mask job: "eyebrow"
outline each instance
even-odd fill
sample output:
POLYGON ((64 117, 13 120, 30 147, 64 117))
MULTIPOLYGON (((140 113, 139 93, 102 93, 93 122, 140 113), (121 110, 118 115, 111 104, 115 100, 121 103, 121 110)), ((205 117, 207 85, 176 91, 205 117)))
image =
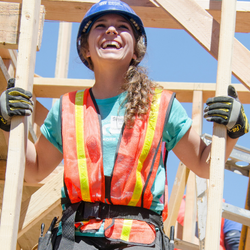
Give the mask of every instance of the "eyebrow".
MULTIPOLYGON (((108 21, 108 20, 104 18, 101 18, 99 19, 95 22, 99 22, 108 21)), ((120 22, 125 23, 129 24, 130 23, 126 20, 124 20, 121 19, 117 21, 120 22)))

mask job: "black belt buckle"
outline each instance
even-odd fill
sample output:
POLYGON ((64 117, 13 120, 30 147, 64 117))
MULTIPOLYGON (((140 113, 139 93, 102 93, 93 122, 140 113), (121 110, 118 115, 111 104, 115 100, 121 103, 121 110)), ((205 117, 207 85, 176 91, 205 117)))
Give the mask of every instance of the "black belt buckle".
POLYGON ((98 220, 101 220, 100 215, 99 217, 100 213, 100 203, 93 203, 85 202, 84 207, 84 217, 85 219, 89 219, 94 218, 98 220))
POLYGON ((110 206, 109 204, 101 203, 100 206, 100 215, 99 213, 100 218, 104 219, 105 218, 110 218, 110 206))

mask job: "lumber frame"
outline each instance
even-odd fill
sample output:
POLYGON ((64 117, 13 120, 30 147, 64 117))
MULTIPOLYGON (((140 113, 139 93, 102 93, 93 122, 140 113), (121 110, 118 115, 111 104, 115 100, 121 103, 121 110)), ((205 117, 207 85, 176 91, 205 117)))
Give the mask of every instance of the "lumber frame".
POLYGON ((250 227, 250 211, 246 209, 240 208, 223 202, 222 207, 222 217, 229 220, 235 221, 243 225, 250 227))
POLYGON ((19 229, 18 238, 22 237, 24 233, 25 233, 35 224, 48 214, 60 204, 61 200, 61 189, 63 186, 63 169, 49 181, 44 185, 27 200, 22 203, 20 219, 19 225, 19 229))
POLYGON ((185 250, 199 250, 199 245, 194 244, 186 241, 178 240, 180 239, 175 239, 174 242, 176 248, 179 248, 185 250))
POLYGON ((168 207, 168 216, 165 222, 164 223, 164 230, 167 236, 171 235, 170 234, 170 227, 175 225, 183 196, 185 189, 187 181, 190 171, 182 162, 180 162, 178 168, 175 179, 175 181, 171 194, 168 207))
POLYGON ((196 181, 197 199, 197 207, 198 227, 198 234, 200 250, 204 250, 205 246, 205 236, 207 212, 208 196, 208 180, 206 179, 201 178, 197 176, 196 177, 196 181))
MULTIPOLYGON (((245 225, 243 225, 242 228, 240 240, 239 246, 239 250, 245 250, 249 248, 250 240, 250 231, 249 229, 250 227, 248 227, 245 225)), ((250 173, 249 171, 249 176, 247 192, 246 197, 245 208, 246 210, 250 210, 250 173)))
POLYGON ((55 73, 55 77, 58 78, 67 78, 68 74, 68 68, 70 51, 71 33, 72 27, 72 23, 62 22, 61 22, 59 26, 58 42, 57 51, 56 64, 55 73))
MULTIPOLYGON (((162 8, 156 7, 158 4, 154 4, 147 0, 140 0, 136 1, 132 0, 124 0, 131 5, 133 8, 142 18, 145 26, 154 27, 185 29, 189 30, 190 35, 191 25, 183 26, 179 23, 162 8)), ((42 4, 46 4, 46 19, 49 20, 73 21, 68 18, 74 18, 77 22, 81 21, 84 14, 89 7, 99 0, 42 0, 42 4)), ((193 98, 193 91, 202 91, 203 100, 205 101, 207 98, 215 95, 215 84, 184 83, 163 83, 163 87, 177 92, 177 98, 182 102, 192 102, 193 98)), ((249 32, 250 24, 250 3, 242 2, 237 4, 237 19, 236 30, 239 32, 249 32), (238 5, 242 3, 241 7, 238 5)), ((220 22, 221 6, 221 1, 217 0, 194 0, 203 10, 206 9, 213 17, 218 22, 220 22)), ((78 85, 71 87, 72 80, 66 78, 64 83, 68 82, 68 86, 64 85, 51 85, 53 86, 44 85, 43 88, 39 84, 35 86, 37 93, 41 93, 42 97, 46 96, 50 91, 45 89, 57 88, 57 92, 65 93, 77 89, 83 89, 78 85)), ((240 98, 243 103, 249 103, 249 92, 247 92, 245 87, 238 85, 237 89, 240 94, 240 98), (238 88, 243 89, 241 92, 238 88)), ((45 108, 40 106, 43 111, 42 117, 35 115, 35 123, 37 120, 37 125, 41 125, 45 116, 46 111, 45 108)), ((249 65, 249 53, 246 53, 247 60, 244 59, 245 55, 245 50, 242 50, 239 57, 245 60, 246 65, 249 65)), ((211 38, 206 36, 205 40, 205 44, 208 45, 207 51, 215 49, 208 46, 214 44, 208 40, 211 38)), ((83 85, 84 86, 89 87, 89 80, 80 80, 83 85)), ((52 90, 51 97, 58 97, 62 94, 55 93, 52 90)), ((4 0, 7 2, 21 2, 21 0, 4 0)), ((25 234, 24 231, 19 238, 20 243, 25 234)), ((243 70, 240 74, 247 74, 247 70, 243 70)), ((33 227, 28 225, 26 233, 33 227)), ((185 12, 190 11, 192 14, 193 9, 189 8, 185 12)), ((199 39, 195 39, 199 42, 200 37, 204 34, 199 34, 199 39)), ((49 79, 39 79, 41 82, 49 79)), ((218 31, 217 29, 214 36, 218 35, 218 31)), ((57 82, 52 79, 51 83, 57 82)), ((177 2, 180 0, 176 0, 172 2, 177 2)), ((210 31, 210 29, 206 29, 206 31, 210 31)), ((180 244, 177 239, 177 244, 180 244)), ((0 56, 1 54, 1 48, 0 50, 0 56)), ((0 168, 1 166, 1 160, 0 162, 0 168)), ((74 80, 75 82, 79 80, 74 80)))
MULTIPOLYGON (((17 49, 18 45, 20 30, 21 7, 21 3, 16 3, 0 2, 0 21, 1 25, 0 38, 0 48, 11 49, 17 49)), ((43 29, 43 25, 45 17, 45 10, 44 6, 41 6, 40 8, 39 29, 37 43, 37 50, 40 50, 42 38, 43 29)))
MULTIPOLYGON (((72 91, 80 90, 84 88, 88 88, 94 85, 94 80, 82 79, 68 79, 62 78, 58 79, 54 78, 50 78, 34 77, 34 84, 33 91, 37 97, 52 98, 58 98, 65 93, 72 91)), ((159 84, 165 88, 163 89, 167 89, 176 93, 177 99, 181 102, 188 102, 192 103, 193 97, 193 91, 202 91, 203 95, 203 99, 204 103, 209 97, 215 96, 216 84, 214 83, 197 83, 185 82, 187 83, 181 82, 156 82, 159 84)), ((247 88, 240 84, 232 84, 236 89, 240 99, 243 104, 249 103, 250 93, 247 88)))
MULTIPOLYGON (((6 67, 3 60, 2 59, 1 55, 0 57, 0 95, 5 90, 7 86, 7 82, 10 77, 6 67)), ((0 160, 6 160, 7 158, 7 145, 5 139, 4 133, 1 129, 0 131, 0 160)))
POLYGON ((0 57, 2 58, 8 72, 11 77, 15 77, 16 68, 17 58, 17 52, 16 50, 6 49, 0 48, 0 57))
MULTIPOLYGON (((15 250, 17 241, 18 225, 20 215, 21 199, 21 195, 23 187, 23 183, 25 162, 25 152, 27 140, 27 120, 23 117, 16 117, 12 119, 10 136, 9 141, 9 148, 7 161, 6 178, 3 199, 0 233, 0 245, 10 250, 15 250)), ((40 7, 41 1, 23 0, 22 5, 20 35, 19 45, 18 46, 19 50, 18 61, 17 59, 16 85, 28 90, 32 90, 33 80, 35 65, 37 39, 38 35, 38 30, 40 7)))
POLYGON ((10 76, 3 60, 1 56, 0 57, 0 94, 6 89, 7 85, 7 81, 9 80, 10 76))
MULTIPOLYGON (((208 205, 206 229, 205 249, 219 249, 220 242, 222 207, 223 195, 224 177, 225 155, 226 151, 225 148, 227 135, 225 126, 214 123, 211 152, 210 173, 209 193, 208 200, 208 205)), ((231 74, 233 51, 233 44, 235 28, 236 10, 236 0, 232 1, 223 0, 222 5, 222 11, 219 48, 218 63, 217 77, 216 92, 216 96, 227 95, 227 89, 228 85, 231 81, 231 74)))
MULTIPOLYGON (((156 2, 164 8, 166 12, 172 15, 195 40, 203 46, 214 58, 218 59, 218 51, 220 28, 220 24, 207 12, 198 4, 193 0, 186 1, 178 0, 174 1, 168 0, 156 0, 156 2)), ((233 47, 232 64, 232 71, 234 75, 246 88, 250 90, 250 77, 249 73, 250 57, 250 51, 244 46, 234 37, 233 47)))
MULTIPOLYGON (((45 6, 46 12, 46 19, 49 20, 65 21, 70 22, 80 22, 88 9, 90 8, 92 4, 98 2, 94 0, 50 0, 42 0, 42 4, 45 6)), ((176 29, 183 29, 183 27, 167 13, 149 0, 125 0, 134 10, 141 18, 145 26, 148 27, 176 29)), ((249 2, 246 1, 237 3, 237 19, 236 32, 241 32, 250 33, 250 7, 249 2)), ((221 10, 221 1, 217 0, 195 0, 202 8, 209 12, 214 17, 217 22, 220 22, 221 10)), ((7 2, 21 2, 21 0, 4 0, 7 2)))
MULTIPOLYGON (((183 236, 183 240, 186 241, 193 243, 197 243, 195 241, 196 215, 196 203, 197 205, 196 198, 196 175, 191 171, 190 171, 187 183, 186 192, 186 200, 185 215, 184 219, 183 236)), ((202 131, 203 109, 203 104, 202 91, 194 91, 193 96, 192 117, 193 122, 192 126, 199 135, 201 135, 202 131)))

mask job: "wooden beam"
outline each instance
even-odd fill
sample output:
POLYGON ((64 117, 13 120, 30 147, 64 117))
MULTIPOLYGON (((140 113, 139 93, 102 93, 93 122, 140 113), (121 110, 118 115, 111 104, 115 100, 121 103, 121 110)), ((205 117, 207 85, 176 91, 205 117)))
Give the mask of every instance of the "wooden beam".
POLYGON ((3 59, 8 59, 12 60, 14 66, 16 69, 17 59, 17 51, 15 50, 7 49, 3 48, 0 48, 0 55, 2 58, 3 59))
POLYGON ((17 52, 16 50, 6 49, 0 48, 0 56, 3 60, 10 76, 13 77, 15 77, 16 68, 17 60, 17 52))
POLYGON ((228 204, 223 202, 222 207, 222 217, 229 220, 238 222, 239 223, 246 226, 250 227, 250 211, 247 209, 245 209, 228 204))
MULTIPOLYGON (((5 249, 14 250, 16 249, 18 226, 20 216, 21 200, 21 196, 23 185, 25 162, 25 155, 27 139, 27 119, 24 117, 12 117, 11 128, 9 143, 9 148, 7 161, 6 180, 4 190, 0 232, 0 245, 5 247, 5 249)), ((40 0, 23 0, 22 5, 21 21, 18 59, 17 61, 16 86, 32 91, 35 65, 36 51, 38 32, 38 28, 40 12, 40 0)))
POLYGON ((5 138, 4 133, 1 129, 0 131, 0 161, 3 160, 5 160, 6 162, 7 156, 8 148, 5 138))
MULTIPOLYGON (((249 27, 250 23, 250 18, 249 14, 250 8, 250 2, 248 1, 237 1, 236 6, 237 13, 236 18, 236 32, 246 32, 247 27, 249 27)), ((221 10, 222 0, 195 0, 203 9, 207 10, 210 15, 212 15, 215 20, 220 23, 221 19, 221 10)), ((247 33, 249 32, 248 30, 247 33)))
MULTIPOLYGON (((221 10, 222 4, 222 0, 195 0, 203 9, 210 10, 221 10)), ((236 11, 243 11, 245 12, 250 11, 250 2, 248 1, 237 1, 236 6, 236 11)))
POLYGON ((71 33, 72 27, 72 23, 62 22, 61 22, 59 26, 58 42, 57 51, 56 64, 55 73, 55 77, 58 78, 67 78, 68 74, 68 68, 70 51, 71 33))
MULTIPOLYGON (((239 246, 239 250, 246 250, 249 248, 250 240, 250 227, 243 225, 242 227, 240 241, 239 246), (248 244, 248 248, 247 247, 248 244)), ((245 208, 246 210, 250 210, 250 171, 249 173, 248 186, 247 191, 245 204, 245 208)))
POLYGON ((0 176, 4 178, 2 179, 5 179, 6 163, 6 160, 0 159, 0 176))
POLYGON ((185 189, 188 177, 190 170, 181 162, 180 162, 176 175, 174 185, 171 194, 169 202, 168 211, 168 216, 165 222, 164 223, 164 230, 167 236, 169 237, 170 233, 170 228, 171 226, 175 226, 177 219, 181 203, 185 189))
MULTIPOLYGON (((7 82, 10 77, 3 61, 1 57, 0 58, 0 95, 5 90, 7 86, 7 82)), ((6 160, 7 158, 7 153, 8 149, 3 132, 4 131, 0 130, 0 160, 6 160)))
POLYGON ((179 249, 179 248, 185 250, 199 250, 199 245, 194 244, 186 241, 178 240, 180 239, 175 239, 174 241, 175 247, 179 249))
POLYGON ((18 238, 18 242, 22 250, 36 250, 38 249, 33 247, 38 243, 38 239, 40 235, 41 229, 41 224, 44 223, 45 225, 45 232, 47 232, 53 218, 56 217, 61 217, 62 211, 61 205, 59 205, 56 207, 48 214, 44 217, 42 216, 40 220, 34 225, 25 233, 20 237, 18 238))
POLYGON ((62 169, 54 178, 49 181, 44 185, 27 200, 22 203, 21 213, 20 217, 18 239, 25 233, 43 217, 44 217, 60 204, 61 200, 61 189, 63 186, 63 173, 62 169))
MULTIPOLYGON (((46 19, 49 20, 65 21, 70 22, 80 22, 88 9, 95 3, 99 1, 91 0, 52 0, 43 0, 42 3, 45 7, 46 11, 46 19)), ((125 0, 134 10, 141 18, 143 22, 146 27, 164 28, 175 29, 183 29, 183 27, 175 20, 161 8, 158 7, 150 1, 142 0, 125 0)), ((250 33, 250 10, 249 1, 237 2, 237 15, 236 32, 241 32, 250 33)), ((221 1, 215 0, 196 0, 196 2, 202 6, 214 17, 217 22, 220 22, 221 10, 221 1)), ((17 2, 21 3, 21 0, 4 0, 7 2, 17 2)), ((156 0, 153 1, 156 3, 156 0)))
MULTIPOLYGON (((91 87, 93 86, 94 82, 93 80, 73 79, 62 79, 35 77, 34 82, 33 91, 37 97, 54 98, 58 98, 65 93, 91 87)), ((193 98, 193 91, 202 91, 203 95, 203 99, 204 103, 209 97, 215 96, 216 83, 207 83, 175 82, 157 82, 161 85, 166 89, 171 90, 177 94, 177 99, 181 102, 192 102, 193 98)), ((237 91, 240 99, 243 104, 250 104, 250 93, 247 88, 240 84, 233 84, 237 91)))
MULTIPOLYGON (((196 204, 197 206, 196 199, 196 175, 191 171, 190 171, 187 183, 186 192, 186 199, 185 214, 184 219, 183 236, 183 240, 188 241, 192 243, 197 243, 194 241, 198 238, 195 238, 196 222, 196 204)), ((194 91, 193 97, 192 116, 193 123, 192 126, 199 135, 201 135, 202 131, 203 111, 203 106, 202 91, 194 91)))
MULTIPOLYGON (((14 49, 18 49, 18 45, 20 30, 20 26, 21 8, 21 4, 17 3, 14 3, 0 2, 0 21, 1 25, 0 32, 0 48, 14 49)), ((39 25, 39 30, 38 34, 39 34, 37 41, 37 50, 39 50, 41 46, 41 42, 43 29, 43 25, 45 16, 45 11, 44 6, 41 6, 40 12, 39 25)))
POLYGON ((196 176, 196 180, 197 200, 197 208, 198 228, 198 236, 199 240, 200 250, 204 250, 205 246, 205 242, 206 224, 207 213, 208 189, 208 180, 200 177, 196 176))
MULTIPOLYGON (((225 153, 226 151, 226 141, 227 135, 225 126, 214 123, 211 152, 210 176, 207 217, 206 228, 206 232, 205 249, 210 249, 219 250, 220 246, 221 223, 224 180, 225 153)), ((231 74, 233 51, 234 36, 235 30, 236 8, 236 0, 231 1, 223 0, 222 5, 222 17, 219 40, 218 68, 217 73, 216 96, 227 95, 227 89, 228 85, 231 81, 231 74)))
POLYGON ((6 67, 3 60, 2 59, 0 55, 0 96, 1 94, 5 89, 6 91, 7 84, 8 79, 9 81, 10 76, 6 67))
MULTIPOLYGON (((186 30, 189 34, 207 50, 211 55, 218 59, 218 50, 219 40, 220 26, 218 22, 207 12, 201 7, 193 0, 186 1, 178 0, 174 1, 168 0, 156 0, 156 2, 164 8, 166 12, 170 13, 186 30)), ((245 47, 234 37, 233 47, 234 46, 233 52, 232 63, 232 70, 235 77, 244 84, 244 86, 250 90, 250 76, 249 72, 250 68, 250 51, 245 47)))
MULTIPOLYGON (((29 197, 41 187, 35 186, 24 186, 23 189, 22 197, 22 201, 23 203, 26 199, 31 198, 29 197)), ((1 209, 3 198, 2 200, 2 196, 4 188, 4 182, 0 182, 0 207, 1 209)), ((0 167, 1 169, 1 164, 2 164, 0 160, 0 167)))
MULTIPOLYGON (((62 22, 61 22, 59 26, 58 44, 57 49, 56 65, 55 72, 55 78, 67 78, 68 74, 68 70, 70 51, 71 34, 72 28, 72 23, 62 22)), ((53 98, 52 103, 52 107, 57 100, 57 98, 53 98)))

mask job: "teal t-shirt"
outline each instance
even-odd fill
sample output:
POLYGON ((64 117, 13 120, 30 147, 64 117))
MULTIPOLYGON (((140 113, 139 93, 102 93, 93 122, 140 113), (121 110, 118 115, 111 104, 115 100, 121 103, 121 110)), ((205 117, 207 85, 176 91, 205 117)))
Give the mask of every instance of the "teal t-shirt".
MULTIPOLYGON (((103 163, 105 176, 111 176, 114 164, 116 149, 124 120, 125 108, 123 102, 126 96, 126 92, 121 93, 123 94, 107 99, 95 99, 100 112, 101 117, 103 141, 103 163)), ((164 128, 163 135, 163 139, 166 143, 167 151, 171 151, 191 126, 192 121, 188 116, 185 110, 179 102, 175 98, 174 100, 171 109, 168 122, 164 128)), ((58 100, 51 109, 41 128, 42 134, 61 152, 63 152, 62 144, 61 127, 60 100, 58 100)), ((165 180, 166 174, 162 159, 161 159, 155 180, 151 190, 154 198, 150 209, 160 214, 164 207, 160 199, 164 193, 165 185, 165 180)), ((100 231, 90 236, 98 236, 102 235, 102 231, 100 231)))

